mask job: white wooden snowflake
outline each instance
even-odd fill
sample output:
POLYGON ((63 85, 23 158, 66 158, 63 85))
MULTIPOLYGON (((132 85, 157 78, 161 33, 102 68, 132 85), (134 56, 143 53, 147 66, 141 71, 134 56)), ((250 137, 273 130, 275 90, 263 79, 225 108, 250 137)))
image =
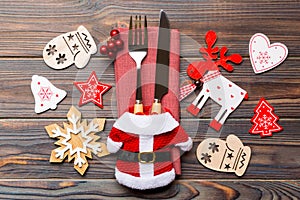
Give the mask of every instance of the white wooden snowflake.
POLYGON ((60 147, 53 150, 50 158, 50 162, 63 162, 66 157, 68 157, 68 163, 74 159, 74 167, 82 176, 88 167, 87 157, 92 159, 92 153, 100 157, 104 156, 109 154, 105 144, 97 141, 101 137, 94 134, 103 130, 105 122, 105 118, 94 118, 88 125, 86 120, 81 121, 81 114, 73 105, 69 111, 67 115, 68 123, 64 123, 63 128, 56 124, 53 124, 45 127, 48 134, 51 138, 56 138, 59 140, 54 143, 60 147))

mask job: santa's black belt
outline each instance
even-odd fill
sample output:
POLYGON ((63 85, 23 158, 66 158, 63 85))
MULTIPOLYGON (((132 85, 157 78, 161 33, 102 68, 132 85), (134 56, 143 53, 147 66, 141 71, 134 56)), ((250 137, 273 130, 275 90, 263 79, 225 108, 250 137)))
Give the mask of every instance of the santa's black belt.
POLYGON ((171 156, 169 151, 163 152, 140 152, 138 153, 121 150, 118 153, 118 159, 120 160, 132 162, 139 162, 144 164, 158 162, 162 162, 171 161, 171 156))

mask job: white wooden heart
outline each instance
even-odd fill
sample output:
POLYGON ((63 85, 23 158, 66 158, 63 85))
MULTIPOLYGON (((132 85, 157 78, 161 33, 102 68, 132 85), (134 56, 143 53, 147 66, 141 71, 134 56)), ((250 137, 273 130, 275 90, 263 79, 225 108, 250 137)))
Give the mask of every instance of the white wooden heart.
POLYGON ((284 44, 280 43, 276 43, 270 44, 270 42, 267 36, 261 33, 257 33, 251 37, 249 44, 249 53, 251 62, 253 69, 256 74, 264 72, 274 68, 283 62, 286 58, 288 54, 288 50, 286 46, 284 44))

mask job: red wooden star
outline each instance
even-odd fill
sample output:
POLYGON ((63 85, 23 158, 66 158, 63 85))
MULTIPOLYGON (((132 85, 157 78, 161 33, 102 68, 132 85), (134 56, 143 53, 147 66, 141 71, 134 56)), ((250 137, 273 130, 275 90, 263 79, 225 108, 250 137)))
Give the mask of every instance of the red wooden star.
POLYGON ((99 82, 95 72, 94 70, 90 75, 89 79, 85 82, 74 82, 74 84, 82 94, 79 102, 79 106, 81 106, 89 102, 93 102, 93 103, 101 108, 103 108, 103 104, 102 95, 108 91, 112 86, 99 82))

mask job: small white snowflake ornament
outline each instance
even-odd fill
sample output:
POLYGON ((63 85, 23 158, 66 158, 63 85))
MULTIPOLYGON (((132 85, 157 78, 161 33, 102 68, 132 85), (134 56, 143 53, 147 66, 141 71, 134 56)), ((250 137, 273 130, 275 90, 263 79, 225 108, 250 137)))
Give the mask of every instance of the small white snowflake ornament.
POLYGON ((284 44, 280 43, 276 43, 270 44, 269 38, 265 35, 261 33, 257 33, 251 37, 249 45, 249 51, 250 59, 253 69, 256 74, 262 73, 266 71, 270 70, 274 68, 283 62, 286 58, 288 54, 288 50, 286 46, 284 44))
POLYGON ((60 35, 51 40, 45 47, 43 51, 43 57, 46 64, 50 67, 54 69, 63 69, 73 64, 74 63, 77 68, 84 68, 88 62, 90 58, 91 54, 95 54, 97 51, 97 47, 92 37, 88 31, 84 26, 79 26, 77 30, 60 35))
POLYGON ((63 100, 66 96, 67 92, 56 87, 46 78, 42 76, 34 75, 32 77, 31 88, 35 101, 35 112, 37 113, 41 113, 51 109, 53 110, 57 108, 57 104, 63 100))
POLYGON ((53 150, 50 158, 50 162, 59 163, 63 162, 66 157, 68 157, 68 163, 74 159, 74 167, 82 176, 88 168, 87 158, 92 158, 92 153, 97 156, 101 157, 109 154, 105 143, 99 142, 100 136, 97 136, 96 133, 104 129, 105 119, 103 118, 95 118, 88 124, 86 120, 81 121, 81 114, 73 105, 67 114, 67 118, 70 123, 65 123, 63 128, 56 124, 49 125, 45 127, 49 137, 58 139, 58 141, 54 143, 60 147, 53 150))

